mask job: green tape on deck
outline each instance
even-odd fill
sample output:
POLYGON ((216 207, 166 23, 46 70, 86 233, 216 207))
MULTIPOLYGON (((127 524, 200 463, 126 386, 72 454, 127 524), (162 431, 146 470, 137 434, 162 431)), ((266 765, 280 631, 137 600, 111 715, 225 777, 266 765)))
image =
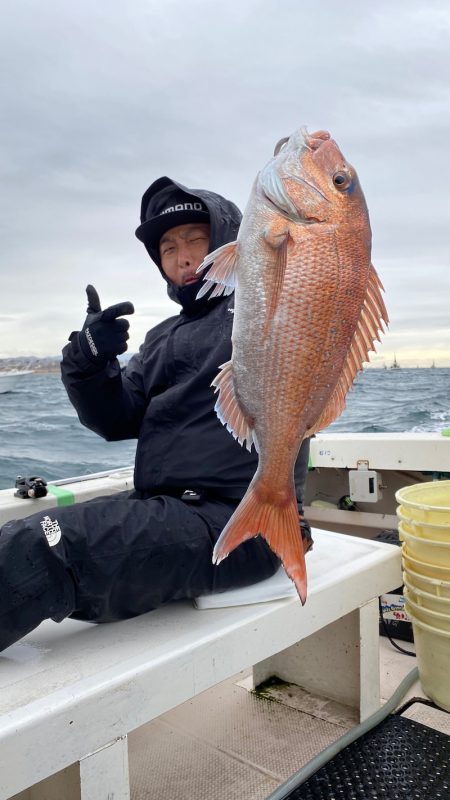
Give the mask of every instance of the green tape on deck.
POLYGON ((71 505, 75 503, 75 498, 74 494, 70 491, 66 489, 52 484, 47 485, 48 492, 56 497, 57 501, 57 506, 66 506, 71 505))
POLYGON ((312 460, 311 455, 309 455, 308 462, 307 470, 308 469, 310 471, 314 469, 313 463, 312 460))

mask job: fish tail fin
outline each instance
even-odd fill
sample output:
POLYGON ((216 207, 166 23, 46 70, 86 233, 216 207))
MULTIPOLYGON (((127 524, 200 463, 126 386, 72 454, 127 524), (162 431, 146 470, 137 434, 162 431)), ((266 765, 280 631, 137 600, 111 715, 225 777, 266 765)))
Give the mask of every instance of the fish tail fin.
POLYGON ((264 494, 258 482, 252 481, 244 497, 225 527, 215 546, 213 554, 213 562, 218 564, 223 560, 240 544, 257 535, 261 535, 280 559, 286 572, 295 585, 303 606, 307 595, 307 583, 305 559, 297 501, 293 487, 289 492, 289 496, 282 501, 275 502, 271 493, 264 494))

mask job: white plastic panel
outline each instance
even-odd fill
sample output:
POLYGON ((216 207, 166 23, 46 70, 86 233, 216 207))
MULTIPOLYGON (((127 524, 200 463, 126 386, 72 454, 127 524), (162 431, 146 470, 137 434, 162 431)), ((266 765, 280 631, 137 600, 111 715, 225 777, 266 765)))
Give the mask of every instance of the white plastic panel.
POLYGON ((444 471, 450 471, 450 437, 444 437, 438 433, 426 433, 328 434, 319 434, 311 440, 311 463, 314 468, 327 467, 357 469, 359 461, 368 461, 367 468, 375 470, 444 471))

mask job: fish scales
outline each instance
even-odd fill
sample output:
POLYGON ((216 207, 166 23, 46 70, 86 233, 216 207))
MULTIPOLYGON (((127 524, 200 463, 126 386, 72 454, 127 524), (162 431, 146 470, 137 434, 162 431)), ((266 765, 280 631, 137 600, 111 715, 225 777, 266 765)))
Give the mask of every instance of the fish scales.
POLYGON ((239 368, 234 372, 236 392, 244 407, 255 420, 255 430, 261 450, 260 463, 262 469, 265 462, 269 463, 275 474, 273 481, 284 483, 291 473, 297 453, 286 443, 292 438, 297 444, 297 452, 306 430, 313 425, 321 409, 328 400, 340 374, 345 353, 341 346, 342 338, 348 348, 356 319, 359 315, 363 296, 358 298, 359 285, 350 266, 339 263, 334 233, 315 235, 301 229, 299 236, 301 245, 290 243, 287 269, 278 311, 273 320, 269 336, 263 337, 266 304, 264 296, 250 309, 247 302, 236 302, 233 343, 239 368), (318 277, 314 269, 317 258, 324 259, 326 266, 318 277), (353 305, 345 310, 349 319, 347 332, 344 326, 342 308, 346 305, 353 305), (335 299, 334 304, 323 303, 328 293, 335 299), (339 347, 342 352, 340 360, 334 357, 339 347), (299 281, 303 287, 302 293, 296 291, 299 281), (279 410, 282 403, 285 413, 280 415, 279 410), (298 366, 297 370, 291 369, 294 361, 298 366))
POLYGON ((258 467, 247 492, 220 537, 213 555, 218 562, 243 541, 259 533, 265 537, 294 581, 302 602, 306 600, 306 570, 295 495, 294 466, 303 438, 330 423, 343 409, 348 389, 387 319, 378 279, 371 263, 371 233, 367 207, 356 175, 326 131, 308 136, 302 129, 291 136, 286 146, 257 176, 236 242, 209 255, 200 269, 209 267, 203 292, 216 283, 215 295, 236 289, 231 361, 222 369, 214 383, 219 393, 216 409, 220 419, 241 443, 254 444, 259 454, 258 467))

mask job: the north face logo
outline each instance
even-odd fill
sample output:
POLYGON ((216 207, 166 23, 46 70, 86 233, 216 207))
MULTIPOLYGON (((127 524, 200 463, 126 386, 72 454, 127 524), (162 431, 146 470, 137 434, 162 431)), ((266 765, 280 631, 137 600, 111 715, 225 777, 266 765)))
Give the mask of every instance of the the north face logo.
POLYGON ((54 546, 60 541, 62 533, 61 529, 57 520, 52 520, 47 514, 40 523, 44 533, 47 539, 49 546, 54 546))

